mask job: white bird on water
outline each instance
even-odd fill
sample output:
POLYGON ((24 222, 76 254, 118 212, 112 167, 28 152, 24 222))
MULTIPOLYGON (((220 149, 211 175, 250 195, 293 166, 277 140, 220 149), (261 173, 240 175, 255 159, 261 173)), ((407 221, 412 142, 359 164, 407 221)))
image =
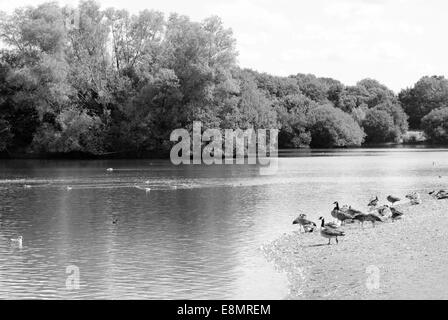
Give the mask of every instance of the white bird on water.
POLYGON ((22 246, 23 238, 22 236, 19 236, 16 238, 9 239, 11 240, 11 243, 16 244, 21 247, 22 246))
POLYGON ((112 172, 115 170, 112 168, 108 168, 107 170, 108 172, 112 172))
POLYGON ((137 189, 143 190, 147 193, 148 193, 152 190, 151 189, 150 187, 146 187, 136 186, 137 189))
POLYGON ((67 186, 66 189, 68 191, 72 190, 72 187, 71 186, 67 186))

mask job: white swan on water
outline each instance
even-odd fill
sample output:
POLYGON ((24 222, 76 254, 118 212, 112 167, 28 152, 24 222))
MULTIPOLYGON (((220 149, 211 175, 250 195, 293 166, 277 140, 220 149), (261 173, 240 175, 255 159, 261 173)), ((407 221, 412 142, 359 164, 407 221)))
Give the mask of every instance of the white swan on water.
POLYGON ((105 171, 112 172, 115 170, 113 168, 109 168, 105 171))
POLYGON ((19 245, 20 247, 22 246, 23 238, 22 236, 19 236, 16 238, 9 239, 11 240, 11 243, 19 245))

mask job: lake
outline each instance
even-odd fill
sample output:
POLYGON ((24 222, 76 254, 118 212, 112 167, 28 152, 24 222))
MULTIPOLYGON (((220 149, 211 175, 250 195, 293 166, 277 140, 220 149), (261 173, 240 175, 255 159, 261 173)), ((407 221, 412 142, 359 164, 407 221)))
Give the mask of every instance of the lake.
MULTIPOLYGON (((167 160, 132 160, 76 161, 46 160, 0 160, 0 298, 129 299, 282 299, 290 297, 288 277, 265 257, 262 247, 285 234, 293 234, 297 229, 292 223, 299 213, 306 213, 310 219, 329 217, 335 201, 363 209, 371 197, 377 195, 383 199, 389 194, 403 196, 410 190, 426 191, 445 186, 448 178, 448 149, 402 149, 385 149, 320 150, 282 153, 277 174, 262 177, 257 166, 240 165, 204 166, 174 166, 167 160), (66 287, 74 269, 79 270, 79 289, 66 287), (10 238, 23 235, 22 247, 11 243, 10 238)), ((315 297, 321 297, 318 289, 315 297)))

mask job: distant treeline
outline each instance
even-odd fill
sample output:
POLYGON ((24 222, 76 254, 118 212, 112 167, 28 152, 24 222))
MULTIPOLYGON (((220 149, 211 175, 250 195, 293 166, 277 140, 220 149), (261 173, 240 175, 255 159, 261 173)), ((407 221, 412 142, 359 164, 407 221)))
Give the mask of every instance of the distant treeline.
POLYGON ((424 77, 412 88, 403 91, 398 95, 375 80, 365 79, 352 86, 346 86, 337 80, 302 74, 280 77, 239 68, 236 62, 237 53, 235 40, 230 29, 226 29, 218 17, 212 17, 200 22, 193 22, 188 17, 175 14, 166 17, 160 12, 145 10, 134 16, 125 10, 103 9, 94 1, 82 1, 75 9, 51 3, 17 9, 11 14, 0 14, 0 38, 3 44, 0 54, 0 152, 12 152, 28 154, 45 154, 84 153, 97 155, 120 152, 137 155, 168 152, 172 145, 168 137, 175 128, 191 128, 193 121, 201 121, 204 128, 241 129, 278 128, 280 148, 331 147, 359 146, 365 143, 399 142, 409 128, 424 130, 429 140, 438 143, 448 143, 448 81, 442 77, 424 77))

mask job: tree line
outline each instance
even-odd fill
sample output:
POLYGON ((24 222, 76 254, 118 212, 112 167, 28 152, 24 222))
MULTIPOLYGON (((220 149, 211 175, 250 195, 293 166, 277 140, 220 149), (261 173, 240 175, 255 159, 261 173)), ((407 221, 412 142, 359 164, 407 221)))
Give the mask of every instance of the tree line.
POLYGON ((0 152, 43 154, 80 152, 95 155, 119 152, 127 152, 133 155, 167 154, 173 143, 168 139, 172 130, 179 128, 191 129, 193 121, 201 121, 204 128, 240 129, 279 128, 279 148, 349 147, 372 143, 399 142, 408 129, 424 130, 429 140, 435 143, 448 143, 448 80, 442 77, 424 77, 412 87, 396 94, 376 80, 365 79, 352 86, 346 86, 337 80, 302 74, 280 77, 240 68, 237 63, 236 43, 231 30, 226 28, 218 17, 211 17, 201 22, 191 21, 188 17, 176 14, 166 16, 160 12, 145 10, 137 14, 111 8, 103 9, 95 1, 81 1, 75 9, 52 2, 16 9, 12 14, 0 13, 0 39, 3 44, 0 54, 0 152))

